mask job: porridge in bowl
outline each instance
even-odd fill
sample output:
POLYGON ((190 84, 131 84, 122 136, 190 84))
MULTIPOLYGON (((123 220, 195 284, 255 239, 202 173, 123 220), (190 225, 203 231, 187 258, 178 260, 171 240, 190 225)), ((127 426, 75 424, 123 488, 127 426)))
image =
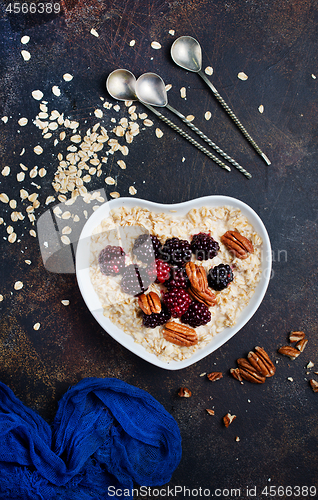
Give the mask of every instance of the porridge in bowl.
POLYGON ((206 346, 223 330, 236 324, 237 319, 250 300, 261 277, 261 262, 262 240, 240 209, 229 206, 193 208, 183 215, 158 211, 152 211, 143 207, 135 206, 114 208, 92 232, 90 247, 90 279, 102 306, 104 316, 148 351, 156 355, 162 362, 181 361, 189 358, 198 350, 206 346))

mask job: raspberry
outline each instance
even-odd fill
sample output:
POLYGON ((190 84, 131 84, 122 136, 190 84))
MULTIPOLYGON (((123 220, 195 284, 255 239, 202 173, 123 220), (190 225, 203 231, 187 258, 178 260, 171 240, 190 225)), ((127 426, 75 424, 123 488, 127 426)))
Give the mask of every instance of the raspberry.
POLYGON ((144 234, 140 234, 136 239, 133 246, 132 252, 137 259, 144 263, 148 263, 152 262, 155 258, 159 256, 159 252, 162 246, 160 242, 156 236, 152 235, 144 234))
POLYGON ((171 318, 171 314, 168 308, 167 308, 163 303, 162 308, 160 313, 153 313, 149 315, 142 313, 143 323, 144 327, 154 328, 161 325, 165 324, 171 318))
POLYGON ((229 283, 233 281, 234 277, 232 270, 230 266, 226 264, 220 264, 209 270, 208 275, 208 283, 210 287, 217 291, 220 291, 226 288, 229 284, 229 283))
POLYGON ((169 265, 161 260, 160 259, 156 259, 155 261, 156 265, 156 283, 163 283, 167 280, 169 279, 171 270, 169 265))
POLYGON ((190 243, 186 240, 181 240, 175 237, 174 238, 168 239, 160 251, 161 256, 160 257, 163 261, 167 262, 171 265, 177 266, 181 267, 185 265, 186 262, 190 261, 191 257, 191 248, 190 243))
POLYGON ((171 270, 169 279, 164 282, 164 284, 167 288, 171 289, 172 288, 180 288, 187 289, 189 285, 189 278, 188 278, 186 273, 185 268, 181 268, 173 267, 171 270))
POLYGON ((196 259, 200 261, 205 260, 211 259, 216 256, 219 250, 219 244, 208 234, 203 232, 193 235, 191 242, 191 250, 195 255, 196 259))
POLYGON ((202 303, 193 301, 190 305, 186 312, 181 316, 181 321, 189 325, 194 328, 203 325, 207 324, 211 319, 211 313, 206 305, 202 303))
POLYGON ((145 269, 141 268, 134 264, 130 264, 132 265, 127 266, 121 280, 121 287, 122 291, 130 295, 137 296, 146 291, 152 281, 145 269))
POLYGON ((116 275, 121 273, 125 266, 125 253, 121 247, 117 246, 108 245, 99 253, 98 260, 101 272, 105 275, 116 275))
POLYGON ((164 292, 163 300, 166 305, 169 309, 171 313, 172 317, 179 317, 183 315, 188 308, 192 300, 190 296, 187 291, 181 288, 173 288, 165 293, 164 292))

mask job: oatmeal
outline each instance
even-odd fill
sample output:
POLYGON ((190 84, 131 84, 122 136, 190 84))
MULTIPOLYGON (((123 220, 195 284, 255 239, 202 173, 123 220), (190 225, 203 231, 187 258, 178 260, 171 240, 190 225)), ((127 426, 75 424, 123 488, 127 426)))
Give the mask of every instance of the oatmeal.
MULTIPOLYGON (((261 277, 261 256, 262 240, 239 209, 228 206, 194 208, 184 215, 174 213, 154 212, 137 206, 132 208, 121 207, 112 211, 93 231, 91 239, 90 277, 103 309, 103 314, 125 333, 132 336, 135 342, 142 345, 146 350, 156 355, 162 362, 181 361, 190 357, 199 349, 203 348, 218 334, 227 327, 232 327, 236 322, 240 314, 249 302, 261 277), (211 269, 222 264, 224 269, 230 269, 232 277, 222 290, 208 289, 216 295, 213 305, 205 306, 209 313, 208 322, 195 328, 197 339, 196 345, 185 346, 172 343, 163 336, 164 325, 149 327, 144 326, 143 313, 138 303, 138 297, 123 291, 122 280, 123 269, 119 267, 122 257, 114 254, 113 261, 114 274, 110 275, 103 274, 99 262, 99 256, 106 246, 121 247, 125 255, 125 266, 134 271, 134 263, 140 270, 140 274, 146 282, 144 288, 139 290, 139 294, 153 292, 162 298, 167 290, 163 283, 154 282, 154 278, 149 280, 151 265, 155 266, 154 256, 152 265, 140 261, 132 251, 137 238, 143 234, 155 236, 162 246, 168 239, 175 238, 191 243, 193 236, 202 233, 210 234, 218 249, 215 256, 206 260, 193 252, 188 255, 188 260, 203 268, 208 276, 211 269), (251 243, 252 253, 247 252, 242 259, 238 257, 221 241, 222 236, 229 231, 240 234, 251 243)), ((180 316, 175 316, 171 318, 177 325, 182 323, 180 316)))

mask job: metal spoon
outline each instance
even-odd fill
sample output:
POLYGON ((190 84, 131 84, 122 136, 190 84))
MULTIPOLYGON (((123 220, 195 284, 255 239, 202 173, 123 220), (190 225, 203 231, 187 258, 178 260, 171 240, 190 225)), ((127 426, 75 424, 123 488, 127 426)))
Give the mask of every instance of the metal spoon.
MULTIPOLYGON (((131 72, 125 69, 118 69, 110 73, 106 81, 106 87, 109 93, 113 98, 124 101, 133 100, 131 101, 138 100, 135 89, 136 85, 136 78, 131 72)), ((174 130, 205 154, 221 167, 229 171, 231 171, 230 167, 225 164, 209 151, 196 141, 189 135, 150 105, 143 102, 141 103, 150 110, 157 116, 174 130)))
POLYGON ((171 48, 171 56, 174 62, 181 67, 187 70, 198 73, 212 91, 217 99, 238 127, 246 138, 265 161, 268 165, 272 164, 268 158, 262 151, 246 130, 237 117, 224 100, 202 70, 202 53, 200 45, 198 41, 192 37, 188 36, 182 36, 175 40, 171 48))
POLYGON ((154 106, 165 107, 175 114, 189 127, 211 146, 222 156, 231 163, 242 173, 248 178, 251 178, 251 174, 244 169, 241 165, 228 155, 220 148, 199 129, 187 119, 184 115, 168 104, 167 94, 164 82, 160 76, 154 73, 145 73, 136 80, 136 94, 138 99, 143 103, 154 106))

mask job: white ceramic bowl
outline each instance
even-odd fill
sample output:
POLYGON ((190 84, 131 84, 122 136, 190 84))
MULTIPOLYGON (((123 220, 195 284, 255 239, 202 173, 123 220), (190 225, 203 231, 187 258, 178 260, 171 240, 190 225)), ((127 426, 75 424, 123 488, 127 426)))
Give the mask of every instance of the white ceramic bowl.
POLYGON ((99 207, 87 221, 81 233, 76 252, 76 272, 79 288, 88 308, 102 328, 117 341, 135 354, 152 364, 168 370, 178 370, 189 366, 210 354, 224 344, 240 330, 252 317, 260 305, 267 289, 271 273, 271 247, 269 237, 264 224, 254 210, 240 200, 230 197, 217 195, 204 197, 177 204, 164 205, 134 198, 121 198, 109 201, 99 207), (214 337, 208 345, 196 351, 191 358, 181 361, 172 361, 168 363, 163 362, 155 355, 149 352, 143 347, 135 342, 131 336, 125 333, 104 316, 101 304, 91 282, 89 270, 90 254, 90 239, 93 229, 100 224, 102 220, 108 216, 110 211, 121 206, 129 208, 136 206, 144 207, 155 212, 169 212, 174 209, 181 216, 193 208, 198 208, 204 206, 212 207, 223 206, 229 206, 240 209, 262 239, 263 243, 261 268, 262 276, 250 301, 240 315, 234 327, 228 327, 214 337))

